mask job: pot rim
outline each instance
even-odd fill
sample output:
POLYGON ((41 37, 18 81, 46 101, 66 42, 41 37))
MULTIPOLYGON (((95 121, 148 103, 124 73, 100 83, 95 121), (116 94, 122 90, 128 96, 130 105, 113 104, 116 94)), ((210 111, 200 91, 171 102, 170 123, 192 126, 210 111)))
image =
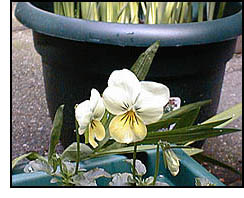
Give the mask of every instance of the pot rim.
MULTIPOLYGON (((232 15, 223 18, 210 21, 176 24, 126 24, 102 22, 92 21, 67 17, 58 15, 41 9, 33 5, 29 2, 19 2, 16 7, 15 14, 16 17, 21 23, 34 31, 48 35, 60 38, 77 41, 86 42, 124 46, 128 46, 147 47, 157 40, 160 40, 160 46, 176 46, 195 45, 213 43, 234 39, 238 36, 242 34, 242 9, 238 12, 232 15)), ((239 3, 241 8, 242 3, 239 3)))

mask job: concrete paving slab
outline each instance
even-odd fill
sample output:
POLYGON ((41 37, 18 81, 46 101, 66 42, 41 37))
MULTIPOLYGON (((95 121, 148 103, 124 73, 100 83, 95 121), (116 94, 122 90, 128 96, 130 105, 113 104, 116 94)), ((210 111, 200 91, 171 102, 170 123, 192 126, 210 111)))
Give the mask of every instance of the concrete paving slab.
MULTIPOLYGON (((238 132, 236 133, 230 134, 213 138, 209 138, 205 143, 203 147, 206 154, 214 158, 230 165, 235 168, 242 173, 242 132, 238 132)), ((228 63, 226 69, 221 95, 220 101, 218 109, 218 113, 224 111, 238 103, 242 102, 242 54, 236 54, 228 63)), ((236 181, 236 180, 240 180, 238 184, 242 183, 239 176, 223 168, 221 168, 209 164, 205 164, 206 168, 210 170, 213 174, 218 176, 224 183, 229 184, 236 181)), ((227 126, 226 127, 242 129, 242 115, 240 118, 234 121, 227 126)))

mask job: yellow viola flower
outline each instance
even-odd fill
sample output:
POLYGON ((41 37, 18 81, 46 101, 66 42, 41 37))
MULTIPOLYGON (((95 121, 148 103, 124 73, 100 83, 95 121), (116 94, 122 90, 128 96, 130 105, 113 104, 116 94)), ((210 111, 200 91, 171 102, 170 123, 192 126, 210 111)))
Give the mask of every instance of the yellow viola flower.
POLYGON ((159 120, 163 114, 163 107, 168 103, 170 95, 169 90, 165 85, 158 83, 154 82, 144 81, 139 82, 136 76, 130 70, 124 69, 114 71, 110 76, 108 82, 108 87, 105 89, 103 94, 104 104, 107 110, 112 114, 116 115, 111 121, 109 127, 110 134, 112 138, 121 143, 130 143, 140 141, 144 139, 147 134, 147 130, 146 125, 153 123, 159 120))
POLYGON ((84 134, 84 133, 88 126, 89 142, 91 144, 93 148, 96 148, 98 145, 96 141, 95 142, 95 138, 99 141, 103 140, 105 136, 105 131, 104 127, 100 121, 102 118, 105 112, 105 107, 102 99, 99 93, 96 89, 92 89, 91 92, 90 100, 87 100, 79 104, 75 109, 75 116, 78 123, 79 127, 78 131, 80 135, 84 134))

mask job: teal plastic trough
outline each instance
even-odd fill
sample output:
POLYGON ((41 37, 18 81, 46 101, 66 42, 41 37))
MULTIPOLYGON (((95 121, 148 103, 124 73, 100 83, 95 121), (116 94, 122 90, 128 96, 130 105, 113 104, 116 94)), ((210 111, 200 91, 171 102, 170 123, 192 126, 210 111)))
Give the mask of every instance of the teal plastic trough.
MULTIPOLYGON (((173 149, 180 160, 180 170, 178 176, 172 176, 169 171, 164 168, 162 153, 160 156, 160 164, 159 175, 163 175, 165 177, 158 177, 158 180, 167 183, 171 186, 195 186, 195 177, 202 177, 208 179, 209 181, 217 186, 226 186, 216 178, 216 177, 209 173, 206 169, 180 149, 173 149)), ((111 174, 116 173, 126 172, 130 172, 130 165, 124 161, 127 157, 120 155, 109 155, 102 157, 96 158, 84 161, 85 162, 80 163, 80 167, 89 170, 96 167, 102 168, 111 174)), ((50 181, 51 177, 43 172, 25 173, 21 170, 23 170, 23 164, 18 166, 13 170, 12 177, 12 187, 26 186, 39 187, 37 186, 45 187, 49 187, 56 186, 56 184, 51 184, 50 181)), ((138 154, 138 158, 145 164, 147 168, 147 172, 146 177, 154 175, 156 152, 155 150, 148 150, 148 151, 138 154)), ((99 178, 97 181, 98 186, 107 186, 111 179, 107 178, 99 178)))

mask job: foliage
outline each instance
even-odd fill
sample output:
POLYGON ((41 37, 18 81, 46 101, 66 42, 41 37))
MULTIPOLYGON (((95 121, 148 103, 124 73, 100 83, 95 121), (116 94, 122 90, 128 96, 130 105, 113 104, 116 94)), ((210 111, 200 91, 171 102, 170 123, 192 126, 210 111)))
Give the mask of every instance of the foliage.
POLYGON ((187 23, 196 21, 201 22, 207 20, 211 20, 223 17, 225 8, 226 2, 54 2, 54 13, 65 16, 70 17, 98 21, 136 24, 140 23, 151 24, 166 24, 187 23))

